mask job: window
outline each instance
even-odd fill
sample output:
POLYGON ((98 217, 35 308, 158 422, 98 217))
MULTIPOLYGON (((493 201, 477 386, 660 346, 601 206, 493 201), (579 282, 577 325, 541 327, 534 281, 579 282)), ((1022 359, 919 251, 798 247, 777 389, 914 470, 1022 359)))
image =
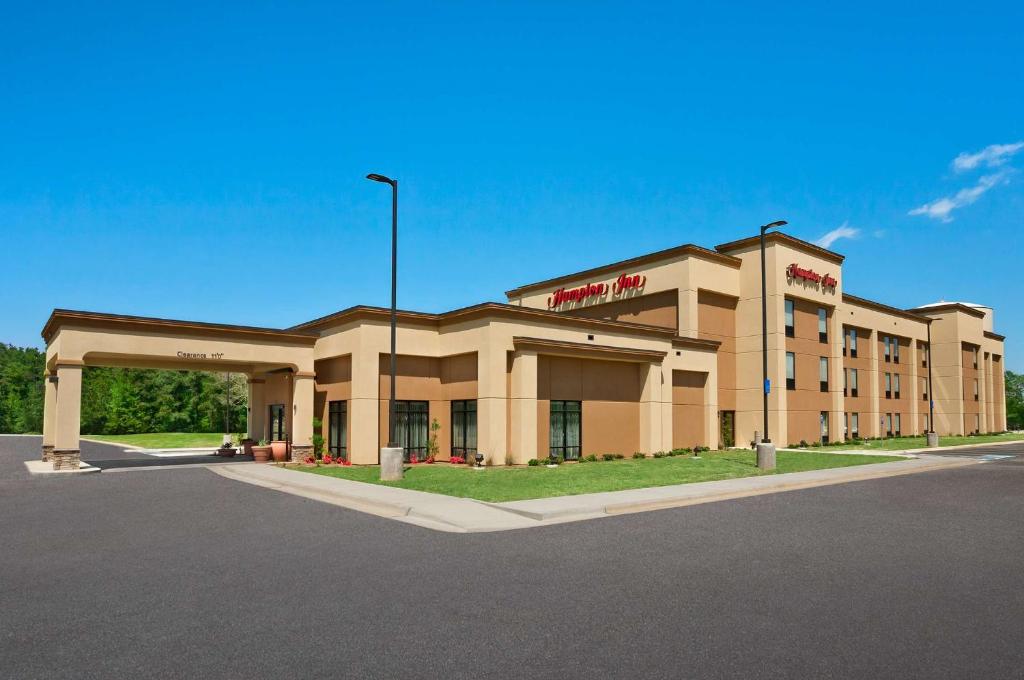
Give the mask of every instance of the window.
POLYGON ((928 414, 924 414, 923 416, 923 420, 924 430, 926 433, 930 431, 929 428, 928 414))
POLYGON ((786 390, 795 390, 795 354, 792 352, 786 352, 786 390))
POLYGON ((829 387, 828 374, 828 357, 820 357, 819 362, 819 372, 820 392, 828 392, 829 387))
POLYGON ((893 434, 893 419, 891 413, 887 413, 885 417, 886 421, 886 436, 891 437, 893 434))
POLYGON ((844 440, 849 438, 849 412, 845 413, 844 412, 843 429, 843 436, 844 440))
POLYGON ((853 328, 849 328, 849 346, 850 358, 857 358, 857 331, 853 328))
POLYGON ((820 424, 820 438, 822 443, 825 444, 829 442, 829 423, 828 412, 822 411, 819 416, 820 424))
POLYGON ((928 364, 928 345, 923 343, 920 346, 920 351, 922 359, 921 363, 922 367, 927 368, 928 364))
POLYGON ((844 397, 848 396, 849 382, 849 373, 848 369, 843 368, 843 393, 844 397))
POLYGON ((892 395, 892 377, 890 373, 885 373, 885 398, 890 399, 892 395))
POLYGON ((979 414, 975 414, 974 419, 975 424, 974 429, 975 433, 980 433, 980 416, 979 414))
POLYGON ((824 308, 818 308, 818 333, 820 342, 825 343, 828 341, 827 324, 827 310, 824 308))
POLYGON ((851 413, 851 436, 855 439, 859 438, 859 413, 851 413))
POLYGON ((854 369, 850 369, 850 394, 853 398, 858 396, 858 369, 854 369))
POLYGON ((784 301, 785 317, 785 333, 786 337, 795 337, 794 312, 794 302, 788 299, 784 301))
POLYGON ((882 336, 882 342, 884 346, 884 362, 891 362, 891 357, 890 340, 889 336, 882 336))
POLYGON ((894 416, 894 432, 895 436, 900 436, 901 432, 901 415, 897 412, 894 416))
POLYGON ((581 449, 581 401, 550 401, 550 456, 562 458, 566 460, 575 460, 580 457, 581 449))
POLYGON ((978 368, 978 350, 976 347, 972 349, 973 363, 973 368, 976 369, 978 368))
POLYGON ((451 441, 451 455, 466 458, 474 456, 477 452, 477 400, 452 400, 451 405, 451 420, 452 424, 451 441))
POLYGON ((898 364, 900 361, 900 346, 898 338, 891 338, 893 358, 893 362, 898 364))
POLYGON ((269 415, 268 419, 269 429, 269 439, 272 441, 282 441, 286 440, 286 435, 285 431, 286 425, 285 408, 285 404, 271 404, 268 408, 269 415))
POLYGON ((347 460, 347 401, 330 401, 328 405, 328 454, 339 459, 347 460))
POLYGON ((895 399, 900 399, 900 395, 901 391, 900 386, 900 374, 894 374, 893 378, 894 382, 893 386, 894 396, 895 399))
POLYGON ((921 384, 922 400, 927 401, 928 399, 928 386, 926 378, 921 378, 921 384))
POLYGON ((977 401, 979 400, 979 383, 978 379, 974 379, 973 384, 973 390, 974 400, 977 401))
POLYGON ((404 449, 404 461, 409 462, 414 454, 420 460, 424 459, 427 453, 429 405, 427 401, 395 401, 395 424, 397 444, 404 449))

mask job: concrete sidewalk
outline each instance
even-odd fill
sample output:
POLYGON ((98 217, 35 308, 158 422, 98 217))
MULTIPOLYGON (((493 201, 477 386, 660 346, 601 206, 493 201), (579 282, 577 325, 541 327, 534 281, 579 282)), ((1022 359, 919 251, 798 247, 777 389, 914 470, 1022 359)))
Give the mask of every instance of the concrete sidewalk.
POLYGON ((697 504, 800 489, 981 464, 977 459, 924 457, 909 460, 831 469, 628 490, 495 503, 352 481, 261 464, 246 464, 208 468, 224 477, 436 530, 461 533, 498 531, 536 527, 559 523, 697 504))

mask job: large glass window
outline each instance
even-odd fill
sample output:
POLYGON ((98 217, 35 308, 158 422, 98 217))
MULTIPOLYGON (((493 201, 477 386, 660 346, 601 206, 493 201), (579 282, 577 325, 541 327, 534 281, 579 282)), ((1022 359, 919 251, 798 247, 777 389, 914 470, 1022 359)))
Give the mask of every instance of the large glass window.
POLYGON ((900 363, 900 346, 899 339, 895 337, 891 338, 893 359, 893 363, 900 363))
POLYGON ((858 396, 858 369, 852 368, 850 371, 850 394, 853 398, 858 396))
POLYGON ((568 460, 575 460, 580 457, 581 449, 581 401, 550 401, 550 455, 568 460))
POLYGON ((851 438, 859 438, 859 413, 851 413, 851 438))
POLYGON ((885 381, 885 398, 887 399, 891 398, 892 394, 892 377, 890 373, 884 373, 885 381))
POLYGON ((820 392, 828 392, 829 387, 828 372, 828 357, 819 357, 819 372, 820 392))
POLYGON ((899 399, 901 391, 900 384, 900 374, 893 374, 893 384, 894 398, 899 399))
POLYGON ((828 341, 827 324, 827 310, 824 308, 818 308, 818 325, 819 341, 824 343, 828 341))
POLYGON ((785 317, 785 335, 788 337, 794 337, 795 333, 794 318, 794 301, 788 299, 784 301, 785 317))
POLYGON ((885 362, 891 362, 891 353, 890 340, 889 336, 882 336, 882 342, 884 346, 884 358, 885 362))
POLYGON ((786 352, 786 386, 787 390, 795 390, 795 354, 792 352, 786 352))
POLYGON ((849 349, 851 358, 857 358, 857 332, 855 328, 849 328, 849 349))
POLYGON ((820 433, 821 442, 824 444, 829 442, 829 421, 828 412, 822 411, 820 414, 820 433))
POLYGON ((894 432, 895 436, 900 436, 901 432, 901 414, 897 413, 894 416, 894 432))
POLYGON ((347 401, 330 401, 328 405, 328 451, 331 456, 347 460, 347 401))
POLYGON ((397 444, 403 448, 406 462, 410 461, 413 454, 419 460, 425 459, 427 453, 428 433, 429 405, 427 401, 395 401, 395 411, 397 444))
POLYGON ((451 405, 452 437, 451 446, 451 455, 465 458, 474 456, 477 452, 477 400, 452 400, 451 405))

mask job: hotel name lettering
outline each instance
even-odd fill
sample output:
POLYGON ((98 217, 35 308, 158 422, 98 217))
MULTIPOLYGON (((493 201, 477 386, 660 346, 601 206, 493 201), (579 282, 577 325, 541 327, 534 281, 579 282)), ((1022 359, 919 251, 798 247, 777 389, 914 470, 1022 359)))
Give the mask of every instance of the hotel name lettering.
POLYGON ((219 360, 223 359, 224 355, 223 353, 205 353, 187 352, 177 351, 177 357, 183 359, 215 360, 219 360))

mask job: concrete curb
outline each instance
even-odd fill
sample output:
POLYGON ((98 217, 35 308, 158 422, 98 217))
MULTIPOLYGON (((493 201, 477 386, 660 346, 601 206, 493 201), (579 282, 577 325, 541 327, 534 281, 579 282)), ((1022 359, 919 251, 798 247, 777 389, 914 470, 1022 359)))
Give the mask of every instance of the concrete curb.
POLYGON ((1016 444, 1024 444, 1024 439, 1018 440, 996 442, 967 444, 922 448, 885 451, 887 450, 863 449, 831 450, 827 447, 785 448, 779 449, 780 451, 797 452, 817 452, 837 454, 872 455, 886 456, 884 455, 915 456, 916 454, 942 452, 994 446, 1004 446, 1016 444))
POLYGON ((772 475, 764 475, 677 485, 499 503, 492 503, 342 479, 260 464, 225 467, 217 465, 205 466, 226 478, 444 532, 471 533, 528 528, 769 494, 982 464, 979 459, 929 458, 772 475))
POLYGON ((100 472, 100 468, 94 467, 85 462, 80 462, 77 470, 54 470, 52 462, 46 462, 39 460, 23 461, 29 473, 34 476, 55 475, 77 475, 100 472))

